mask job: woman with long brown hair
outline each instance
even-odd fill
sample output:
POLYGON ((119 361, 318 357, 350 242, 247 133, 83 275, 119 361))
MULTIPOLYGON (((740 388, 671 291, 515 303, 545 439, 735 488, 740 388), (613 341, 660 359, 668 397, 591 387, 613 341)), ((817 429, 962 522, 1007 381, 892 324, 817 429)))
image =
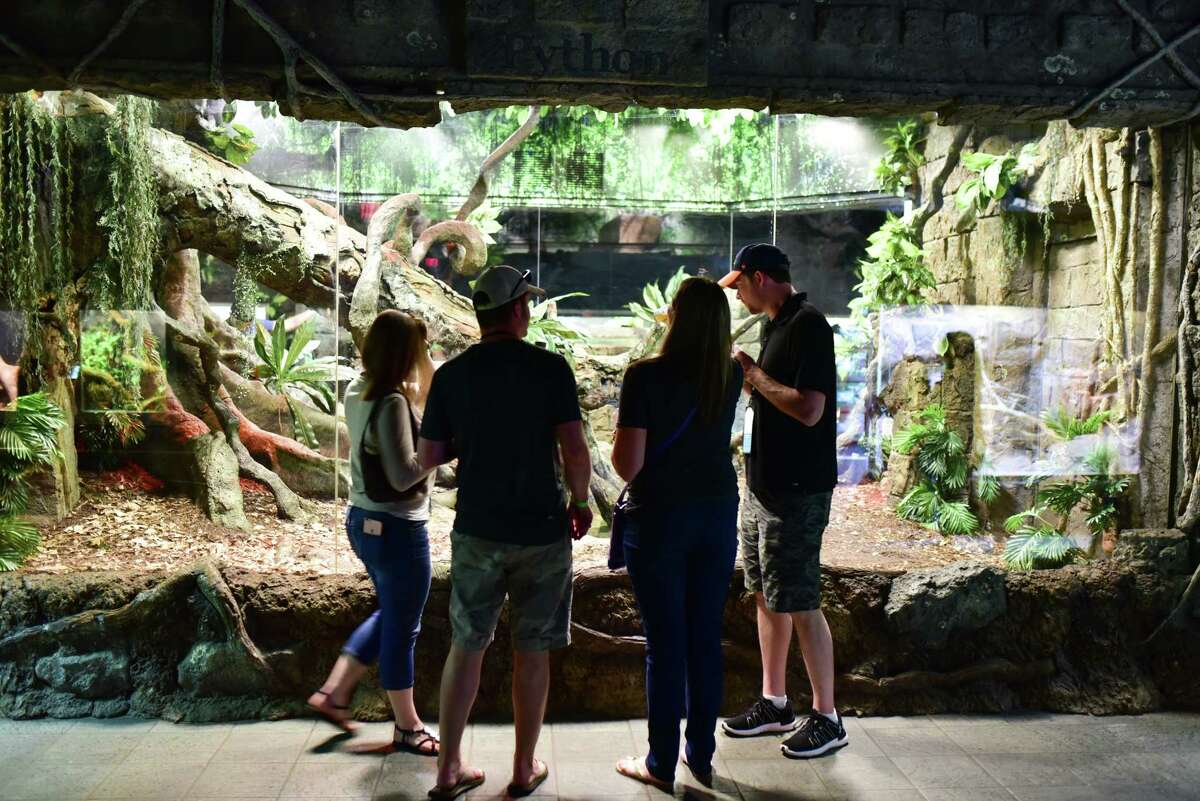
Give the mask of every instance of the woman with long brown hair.
POLYGON ((364 564, 377 592, 379 608, 353 632, 324 684, 307 702, 319 714, 346 731, 355 729, 347 714, 355 686, 370 664, 378 660, 380 684, 387 692, 395 717, 394 748, 428 756, 438 755, 438 741, 423 725, 413 703, 414 649, 432 576, 427 531, 432 473, 420 468, 416 448, 420 420, 433 372, 423 322, 398 310, 382 311, 369 328, 362 350, 363 375, 348 386, 344 409, 351 440, 351 493, 346 528, 353 550, 364 564))
POLYGON ((730 309, 724 291, 710 279, 695 277, 684 280, 669 309, 669 328, 658 355, 633 364, 624 377, 613 456, 615 469, 628 483, 628 518, 624 531, 624 554, 645 630, 649 754, 645 757, 631 757, 618 763, 618 772, 668 791, 673 784, 679 752, 679 720, 687 714, 685 763, 701 783, 711 783, 714 732, 722 694, 721 630, 724 605, 736 555, 737 480, 730 451, 730 439, 743 373, 731 356, 730 309))

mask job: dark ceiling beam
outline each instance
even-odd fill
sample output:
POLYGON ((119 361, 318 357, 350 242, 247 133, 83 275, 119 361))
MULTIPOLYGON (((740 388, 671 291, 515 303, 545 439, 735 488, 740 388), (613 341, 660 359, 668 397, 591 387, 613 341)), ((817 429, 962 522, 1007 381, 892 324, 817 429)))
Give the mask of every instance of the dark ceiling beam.
POLYGON ((745 107, 839 115, 894 114, 935 111, 947 120, 1032 121, 1074 116, 1080 125, 1162 124, 1200 111, 1196 66, 1200 63, 1200 36, 1186 36, 1200 24, 1200 6, 1194 2, 1133 0, 930 0, 917 9, 910 0, 604 0, 88 0, 7 0, 0 22, 0 92, 76 88, 168 98, 205 97, 275 100, 296 116, 401 126, 427 125, 439 120, 438 101, 445 98, 460 110, 519 104, 584 102, 615 109, 631 103, 675 107, 745 107))

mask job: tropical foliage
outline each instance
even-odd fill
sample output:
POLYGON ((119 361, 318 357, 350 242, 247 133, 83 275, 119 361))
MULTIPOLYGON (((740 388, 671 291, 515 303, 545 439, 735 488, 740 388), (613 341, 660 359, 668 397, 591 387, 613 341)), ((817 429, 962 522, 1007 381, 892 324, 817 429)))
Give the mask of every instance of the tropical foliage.
POLYGON ((665 328, 667 311, 684 280, 690 277, 681 266, 667 281, 665 288, 660 288, 657 281, 644 285, 642 295, 642 302, 631 301, 626 306, 633 315, 632 325, 646 324, 654 332, 665 328))
POLYGON ((975 175, 962 182, 956 194, 956 204, 962 209, 977 212, 984 211, 993 201, 1002 199, 1019 181, 1031 173, 1038 154, 1037 143, 1029 143, 1018 152, 1009 151, 999 156, 980 152, 965 152, 960 157, 961 164, 975 175))
MULTIPOLYGON (((968 483, 970 472, 970 459, 961 437, 948 426, 945 409, 937 404, 932 404, 917 414, 917 421, 893 437, 891 451, 905 454, 915 453, 915 462, 921 477, 919 483, 898 503, 897 512, 902 517, 914 520, 946 534, 975 534, 979 528, 979 520, 970 509, 968 483)), ((980 483, 979 496, 984 503, 992 502, 998 492, 998 485, 990 481, 980 483)))
POLYGON ((575 365, 574 351, 576 344, 585 339, 581 333, 562 323, 554 314, 560 301, 575 297, 586 297, 586 293, 574 292, 549 298, 539 303, 531 309, 529 328, 525 340, 565 357, 573 369, 575 365))
POLYGON ((920 121, 909 119, 897 123, 883 142, 885 153, 876 164, 874 172, 876 179, 883 190, 895 194, 901 194, 910 187, 917 185, 919 179, 918 170, 925 162, 921 147, 923 141, 920 121))
MULTIPOLYGON (((1086 525, 1095 542, 1116 524, 1120 499, 1130 485, 1129 477, 1115 474, 1116 458, 1112 448, 1101 442, 1090 451, 1084 461, 1082 475, 1076 478, 1056 481, 1040 488, 1035 495, 1035 507, 1011 516, 1004 526, 1012 534, 1005 545, 1004 560, 1009 566, 1018 569, 1057 567, 1074 561, 1083 554, 1065 530, 1070 517, 1076 509, 1082 509, 1086 517, 1086 525), (1058 517, 1057 526, 1047 517, 1051 512, 1058 517)), ((1048 430, 1064 441, 1099 433, 1111 415, 1107 410, 1085 418, 1073 417, 1061 409, 1043 414, 1043 420, 1048 430)), ((1040 474, 1031 477, 1029 484, 1033 486, 1046 479, 1040 474)))
POLYGON ((14 407, 0 416, 0 572, 16 569, 38 547, 39 539, 36 527, 22 518, 28 507, 28 475, 36 469, 53 464, 60 454, 55 435, 65 423, 63 412, 42 393, 19 397, 14 407))
POLYGON ((234 164, 241 166, 246 164, 258 149, 254 131, 246 125, 234 121, 237 110, 236 101, 225 105, 221 112, 220 119, 214 119, 202 114, 196 118, 203 130, 208 149, 234 164))
POLYGON ((141 414, 154 409, 162 402, 163 395, 160 391, 143 398, 143 374, 161 371, 161 363, 156 339, 134 316, 112 310, 84 327, 81 339, 81 393, 83 401, 78 424, 79 439, 85 451, 95 458, 99 466, 111 467, 123 461, 122 451, 141 442, 146 433, 141 414))
MULTIPOLYGON (((536 128, 516 152, 499 164, 490 182, 490 196, 497 205, 569 206, 574 209, 612 207, 724 211, 736 200, 758 209, 770 209, 775 192, 788 197, 874 189, 871 172, 880 137, 865 123, 804 115, 777 117, 749 109, 679 110, 634 107, 615 113, 587 106, 546 107, 536 128), (846 130, 857 135, 863 147, 846 147, 846 130)), ((528 114, 526 105, 445 116, 436 128, 406 130, 342 128, 342 191, 346 193, 387 194, 417 192, 431 218, 448 216, 474 182, 484 158, 520 126, 528 114)), ((330 181, 334 126, 282 117, 261 121, 249 119, 260 148, 254 163, 269 181, 308 186, 330 181)))
POLYGON ((312 355, 319 343, 315 338, 315 323, 307 320, 296 329, 289 344, 284 318, 277 319, 270 334, 262 323, 257 323, 254 343, 255 351, 263 363, 256 368, 256 375, 269 390, 284 397, 292 419, 294 439, 314 448, 319 445, 314 429, 304 413, 302 399, 306 399, 323 411, 332 414, 335 410, 334 384, 338 377, 339 359, 333 356, 317 357, 312 355))
POLYGON ((856 320, 862 321, 872 312, 896 306, 924 304, 924 292, 935 287, 935 277, 925 263, 921 246, 916 233, 907 217, 899 217, 889 213, 883 225, 869 237, 866 258, 860 261, 858 267, 862 280, 854 289, 859 295, 849 302, 851 313, 856 320))

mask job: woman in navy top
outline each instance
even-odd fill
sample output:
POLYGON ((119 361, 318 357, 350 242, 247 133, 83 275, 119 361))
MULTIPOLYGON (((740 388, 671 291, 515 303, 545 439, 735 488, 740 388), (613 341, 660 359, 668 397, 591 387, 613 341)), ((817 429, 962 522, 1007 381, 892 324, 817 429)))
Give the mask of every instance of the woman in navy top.
POLYGON ((683 282, 669 309, 670 326, 658 355, 633 364, 624 376, 613 456, 615 470, 630 483, 629 497, 634 508, 625 532, 625 554, 646 637, 646 681, 649 739, 649 755, 621 760, 616 769, 624 775, 666 789, 672 787, 679 750, 679 720, 687 714, 685 763, 702 783, 711 781, 711 762, 715 746, 714 732, 722 693, 723 663, 721 645, 723 611, 736 556, 737 480, 730 449, 731 431, 743 379, 741 367, 731 358, 730 308, 724 291, 713 281, 695 276, 683 282))

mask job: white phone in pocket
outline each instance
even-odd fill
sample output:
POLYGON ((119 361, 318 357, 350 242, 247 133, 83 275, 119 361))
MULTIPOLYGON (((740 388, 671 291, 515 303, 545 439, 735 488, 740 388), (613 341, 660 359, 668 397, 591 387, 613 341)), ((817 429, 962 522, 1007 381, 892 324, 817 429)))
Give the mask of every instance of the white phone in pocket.
POLYGON ((363 532, 367 535, 378 536, 382 535, 383 531, 382 522, 376 519, 365 519, 363 522, 363 532))

